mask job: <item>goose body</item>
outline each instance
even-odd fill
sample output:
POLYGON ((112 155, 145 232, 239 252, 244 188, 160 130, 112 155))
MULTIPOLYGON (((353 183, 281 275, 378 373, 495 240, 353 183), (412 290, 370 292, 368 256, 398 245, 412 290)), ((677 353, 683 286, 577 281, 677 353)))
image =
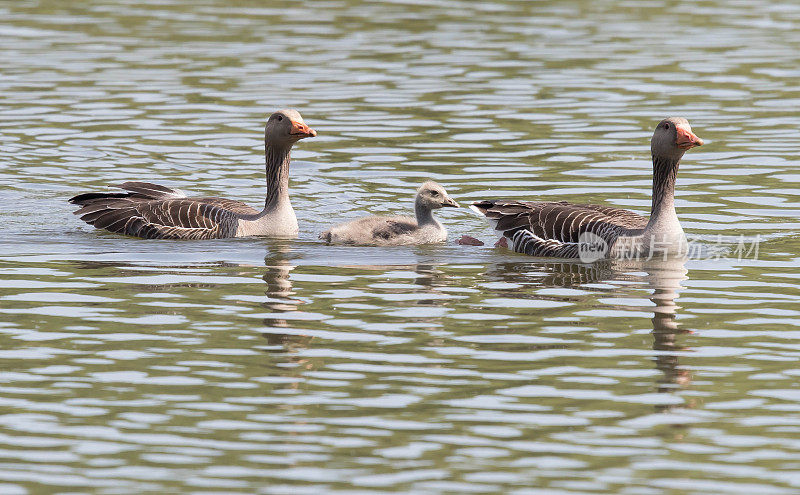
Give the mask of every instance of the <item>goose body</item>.
POLYGON ((270 116, 265 127, 265 146, 267 191, 264 209, 259 211, 239 201, 213 197, 188 197, 182 191, 146 182, 126 182, 118 186, 126 192, 81 194, 70 199, 70 203, 81 206, 75 213, 91 225, 116 233, 151 239, 208 239, 259 235, 276 236, 295 236, 298 231, 297 220, 288 195, 288 176, 291 148, 298 140, 316 135, 315 131, 307 126, 296 110, 280 110, 270 116))
POLYGON ((457 203, 449 196, 443 187, 431 180, 419 187, 415 200, 415 218, 404 216, 368 216, 338 225, 320 234, 319 238, 331 244, 367 245, 382 246, 428 244, 445 242, 447 238, 447 232, 444 226, 432 216, 432 210, 444 207, 460 207, 457 203))
POLYGON ((673 254, 686 253, 687 241, 674 209, 674 187, 680 161, 686 150, 703 144, 703 140, 694 135, 688 122, 682 118, 667 118, 658 124, 651 140, 651 151, 653 162, 653 181, 651 215, 647 217, 622 209, 592 204, 574 204, 567 202, 534 202, 498 200, 476 201, 470 208, 484 216, 494 228, 503 235, 498 244, 507 246, 517 252, 533 256, 589 259, 651 256, 656 253, 673 254))

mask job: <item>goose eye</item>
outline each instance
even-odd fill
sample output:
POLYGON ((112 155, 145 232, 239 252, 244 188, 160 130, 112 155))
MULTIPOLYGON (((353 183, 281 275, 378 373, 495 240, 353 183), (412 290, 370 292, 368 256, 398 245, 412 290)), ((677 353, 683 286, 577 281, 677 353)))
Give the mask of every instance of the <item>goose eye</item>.
POLYGON ((278 121, 282 121, 283 119, 284 118, 280 115, 278 115, 277 118, 278 121))
POLYGON ((431 191, 431 193, 430 194, 435 197, 439 195, 438 191, 431 191))
POLYGON ((665 129, 668 130, 670 129, 670 125, 669 123, 665 123, 664 126, 665 129))

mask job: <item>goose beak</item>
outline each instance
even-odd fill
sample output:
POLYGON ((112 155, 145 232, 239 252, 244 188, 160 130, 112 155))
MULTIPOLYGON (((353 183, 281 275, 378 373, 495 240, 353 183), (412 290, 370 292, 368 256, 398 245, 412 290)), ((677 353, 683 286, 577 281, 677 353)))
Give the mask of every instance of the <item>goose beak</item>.
POLYGON ((702 146, 705 142, 700 138, 691 132, 692 131, 684 127, 678 126, 676 129, 676 145, 680 148, 686 150, 698 146, 702 146))
POLYGON ((307 126, 305 123, 293 121, 292 126, 290 133, 291 135, 296 136, 300 139, 310 137, 314 137, 317 135, 316 131, 307 126))
POLYGON ((448 197, 442 204, 443 207, 451 207, 460 208, 460 206, 456 201, 451 198, 448 197))

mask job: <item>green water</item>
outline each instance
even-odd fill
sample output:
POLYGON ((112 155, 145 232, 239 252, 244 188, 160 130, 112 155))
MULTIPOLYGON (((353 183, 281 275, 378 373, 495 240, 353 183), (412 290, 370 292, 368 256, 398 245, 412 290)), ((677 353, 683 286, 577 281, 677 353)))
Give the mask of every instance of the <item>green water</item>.
POLYGON ((800 491, 800 327, 800 245, 799 6, 779 1, 606 1, 234 2, 214 1, 102 2, 23 1, 0 4, 0 493, 441 493, 788 494, 800 491), (461 203, 493 197, 604 203, 647 213, 650 203, 649 138, 656 123, 667 114, 685 116, 706 145, 688 152, 679 173, 676 202, 679 216, 696 250, 686 263, 656 260, 579 265, 527 258, 491 247, 495 238, 482 221, 465 209, 439 215, 451 233, 447 246, 383 248, 324 247, 315 237, 332 224, 368 213, 407 214, 418 183, 435 178, 461 203), (290 105, 320 134, 295 146, 291 197, 302 229, 297 240, 240 239, 199 242, 140 241, 95 231, 72 216, 67 197, 128 180, 153 180, 197 194, 225 196, 258 205, 263 199, 262 131, 266 114, 290 105), (452 242, 463 234, 479 237, 487 246, 458 246, 452 242))

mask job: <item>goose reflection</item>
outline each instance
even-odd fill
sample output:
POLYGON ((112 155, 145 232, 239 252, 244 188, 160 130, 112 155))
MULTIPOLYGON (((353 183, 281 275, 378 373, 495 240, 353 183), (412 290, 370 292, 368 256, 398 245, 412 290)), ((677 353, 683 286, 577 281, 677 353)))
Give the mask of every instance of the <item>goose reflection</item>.
MULTIPOLYGON (((415 285, 422 287, 424 292, 432 294, 437 294, 441 293, 440 288, 447 286, 447 276, 436 265, 428 264, 418 264, 411 267, 418 275, 415 279, 415 285)), ((448 299, 440 299, 432 298, 430 299, 420 299, 415 303, 419 305, 430 306, 443 306, 447 305, 448 299)))
MULTIPOLYGON (((680 307, 675 303, 682 281, 688 279, 687 275, 688 271, 685 267, 685 258, 675 260, 653 260, 643 267, 647 274, 645 278, 653 291, 650 300, 654 303, 652 323, 653 347, 656 352, 656 368, 662 372, 663 376, 657 387, 658 393, 669 393, 680 387, 688 387, 691 382, 691 375, 689 370, 679 365, 678 352, 688 349, 678 344, 677 336, 691 332, 689 330, 681 329, 676 321, 677 312, 680 307)), ((659 405, 655 409, 665 411, 675 408, 675 405, 659 405)), ((679 407, 691 407, 690 402, 679 407)))
MULTIPOLYGON (((613 296, 619 293, 618 282, 646 285, 653 292, 649 298, 654 304, 652 322, 653 349, 655 353, 655 366, 663 375, 656 383, 656 391, 660 393, 670 393, 689 386, 691 382, 691 372, 679 363, 679 352, 687 349, 679 344, 678 336, 691 332, 681 328, 676 319, 679 306, 675 303, 683 280, 687 280, 686 257, 648 260, 608 260, 590 264, 563 262, 537 262, 506 263, 495 265, 486 273, 487 279, 510 284, 503 292, 508 297, 523 297, 563 301, 571 296, 553 296, 531 295, 530 287, 520 282, 534 283, 537 287, 584 288, 586 284, 599 284, 591 289, 603 295, 613 296)), ((691 403, 680 405, 656 405, 656 411, 664 411, 677 407, 692 407, 691 403)), ((576 302, 583 297, 575 296, 576 302)))
POLYGON ((417 274, 413 278, 413 284, 409 284, 408 288, 402 289, 408 292, 429 294, 432 296, 430 299, 422 298, 415 300, 414 304, 422 306, 446 306, 449 302, 447 298, 436 297, 446 292, 441 289, 451 285, 448 276, 440 269, 438 265, 430 263, 418 263, 420 264, 376 265, 346 265, 342 268, 364 270, 368 270, 388 274, 386 282, 392 283, 400 280, 391 277, 390 272, 394 272, 400 270, 405 270, 417 274))
MULTIPOLYGON (((655 351, 655 367, 663 374, 656 384, 656 391, 660 393, 670 393, 679 388, 687 388, 691 383, 691 372, 679 363, 679 352, 688 349, 678 343, 678 336, 691 332, 681 328, 676 320, 679 307, 674 300, 678 298, 682 280, 687 280, 686 258, 651 259, 649 260, 632 260, 613 262, 610 268, 618 274, 610 280, 643 281, 653 291, 649 299, 654 303, 652 323, 653 350, 655 351)), ((655 406, 656 411, 664 412, 675 408, 691 407, 691 403, 684 404, 660 404, 655 406)))
POLYGON ((293 297, 295 295, 289 273, 296 267, 290 263, 292 252, 289 245, 281 244, 271 245, 265 258, 266 271, 262 277, 266 284, 265 294, 267 299, 262 305, 271 312, 263 321, 266 328, 262 333, 270 345, 281 346, 281 353, 291 348, 302 347, 307 347, 310 337, 277 331, 270 331, 289 327, 289 321, 281 316, 297 311, 302 301, 293 297))

